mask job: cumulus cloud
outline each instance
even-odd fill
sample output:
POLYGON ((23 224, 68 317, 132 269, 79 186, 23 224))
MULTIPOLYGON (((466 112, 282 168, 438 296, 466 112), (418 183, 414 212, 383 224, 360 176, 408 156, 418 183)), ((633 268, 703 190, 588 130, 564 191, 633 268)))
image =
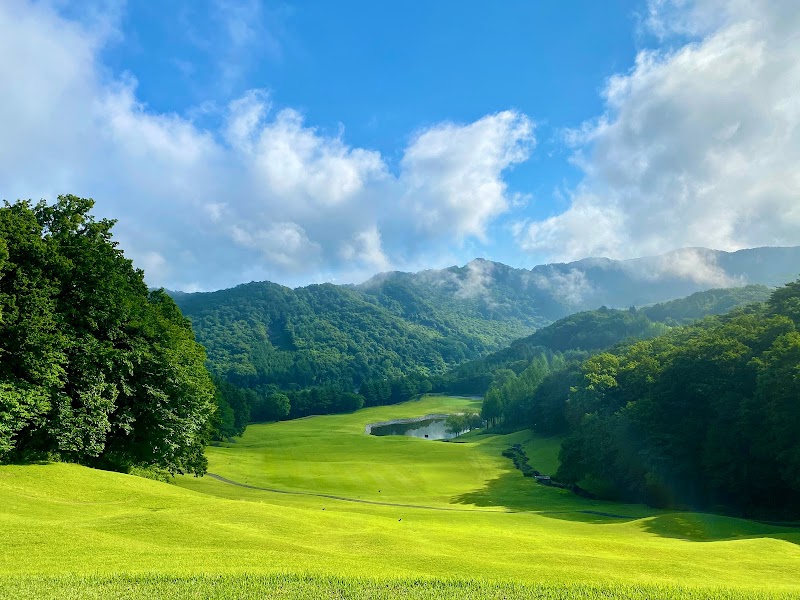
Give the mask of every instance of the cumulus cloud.
MULTIPOLYGON (((566 139, 577 146, 574 161, 584 172, 583 181, 573 190, 570 206, 563 213, 516 228, 520 247, 561 260, 599 254, 615 258, 658 254, 680 247, 702 246, 726 250, 765 245, 792 245, 800 243, 800 100, 800 13, 794 0, 757 1, 753 0, 652 0, 647 24, 671 49, 641 50, 631 71, 611 77, 605 87, 606 113, 569 134, 566 139)), ((698 276, 715 280, 714 266, 703 262, 703 255, 680 256, 680 269, 697 260, 698 276)), ((664 264, 666 270, 677 268, 675 264, 664 264)))
POLYGON ((301 267, 305 262, 313 262, 321 249, 319 245, 311 241, 302 227, 292 222, 279 222, 262 229, 248 229, 235 225, 231 229, 233 240, 242 246, 254 249, 262 253, 265 259, 280 266, 291 268, 301 267))
POLYGON ((405 201, 419 217, 419 226, 428 230, 452 232, 461 235, 472 235, 485 240, 485 226, 491 219, 507 210, 511 201, 501 174, 508 168, 527 159, 534 145, 533 124, 529 118, 515 111, 505 111, 483 118, 469 125, 441 124, 419 133, 407 148, 402 161, 402 174, 400 180, 405 190, 405 201))
MULTIPOLYGON (((11 82, 0 96, 0 178, 4 198, 54 198, 56 194, 69 192, 96 198, 96 214, 118 218, 116 236, 137 264, 146 267, 149 283, 180 289, 216 288, 258 278, 297 284, 342 273, 353 279, 396 266, 417 264, 421 254, 443 245, 442 240, 484 239, 487 226, 515 200, 503 180, 504 171, 525 159, 533 146, 533 125, 526 116, 509 110, 466 124, 435 124, 412 137, 394 172, 378 151, 348 145, 341 130, 331 134, 309 125, 298 110, 275 106, 268 92, 254 89, 236 98, 216 115, 214 129, 201 127, 189 115, 158 112, 139 100, 134 75, 112 73, 100 62, 104 47, 122 39, 111 18, 104 28, 66 17, 50 3, 13 0, 0 3, 0 81, 11 82)), ((238 53, 253 35, 246 13, 226 12, 238 53)), ((220 1, 221 11, 235 5, 220 1)))
POLYGON ((367 230, 357 233, 351 241, 343 243, 340 251, 341 255, 344 260, 358 265, 372 271, 384 271, 390 268, 391 264, 383 249, 382 244, 381 234, 377 227, 373 226, 367 230))
POLYGON ((313 129, 304 126, 302 117, 296 110, 284 109, 278 113, 272 121, 265 123, 257 121, 250 124, 250 129, 244 131, 243 143, 237 148, 246 165, 257 182, 279 195, 315 209, 321 206, 332 206, 344 203, 363 191, 366 184, 373 179, 380 179, 385 171, 385 166, 378 152, 348 147, 341 139, 321 136, 313 129))

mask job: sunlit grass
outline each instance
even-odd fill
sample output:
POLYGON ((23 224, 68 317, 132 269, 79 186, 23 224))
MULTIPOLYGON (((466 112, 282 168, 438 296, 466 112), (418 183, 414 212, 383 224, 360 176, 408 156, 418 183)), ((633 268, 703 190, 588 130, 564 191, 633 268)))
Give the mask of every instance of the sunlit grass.
POLYGON ((790 594, 711 588, 689 588, 681 586, 630 585, 622 584, 603 585, 501 582, 455 579, 376 579, 327 576, 266 575, 239 575, 235 576, 201 576, 185 577, 145 576, 30 578, 0 580, 0 589, 14 598, 36 600, 81 600, 87 598, 111 598, 123 600, 148 600, 154 598, 174 600, 209 598, 224 600, 272 599, 277 600, 317 600, 321 598, 369 598, 373 600, 440 600, 445 599, 544 600, 599 599, 642 600, 677 599, 686 600, 771 600, 795 597, 790 594))
POLYGON ((512 443, 523 443, 534 467, 549 473, 557 467, 558 440, 537 439, 528 431, 505 436, 471 435, 462 444, 364 435, 365 423, 474 407, 469 399, 435 398, 341 415, 250 427, 242 441, 209 450, 210 471, 249 485, 299 492, 284 494, 240 487, 205 478, 181 477, 174 485, 67 464, 0 466, 0 595, 15 597, 315 598, 319 597, 424 598, 566 598, 739 597, 723 590, 789 594, 800 590, 800 530, 704 514, 657 512, 643 507, 583 500, 562 490, 547 488, 523 477, 499 452, 512 443), (321 493, 384 504, 368 504, 316 496, 321 493))

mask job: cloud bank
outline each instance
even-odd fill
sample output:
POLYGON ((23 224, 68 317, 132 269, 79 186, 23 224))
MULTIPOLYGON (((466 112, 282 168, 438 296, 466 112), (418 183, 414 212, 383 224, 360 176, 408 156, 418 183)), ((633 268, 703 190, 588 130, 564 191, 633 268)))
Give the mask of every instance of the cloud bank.
POLYGON ((135 78, 107 72, 99 58, 105 45, 123 35, 112 26, 104 28, 68 19, 49 4, 14 0, 0 4, 0 81, 15 82, 0 95, 0 178, 4 198, 49 198, 66 192, 95 197, 97 213, 118 218, 117 235, 129 256, 146 269, 149 283, 181 289, 215 288, 253 279, 270 279, 293 283, 334 276, 350 280, 364 278, 378 270, 409 264, 442 245, 441 240, 485 239, 486 226, 515 201, 502 178, 505 171, 526 158, 534 144, 533 125, 526 116, 514 111, 498 112, 467 124, 436 123, 412 136, 395 169, 377 151, 349 146, 340 132, 329 134, 307 124, 302 114, 294 109, 273 107, 269 93, 256 88, 231 101, 221 114, 219 128, 202 128, 186 115, 157 113, 137 99, 135 78))
MULTIPOLYGON (((800 13, 794 0, 759 1, 755 0, 655 0, 650 2, 646 26, 672 49, 641 50, 631 71, 609 78, 603 92, 606 113, 565 136, 575 149, 574 160, 584 173, 583 181, 574 189, 567 210, 544 220, 525 223, 515 229, 520 247, 559 260, 601 255, 616 258, 657 254, 681 247, 700 246, 729 250, 765 245, 792 245, 800 243, 800 62, 800 13)), ((712 265, 703 265, 701 257, 695 256, 711 280, 718 279, 712 265)), ((687 268, 685 263, 664 268, 687 268)))
MULTIPOLYGON (((800 245, 800 15, 795 0, 651 0, 642 23, 657 48, 641 50, 629 72, 610 76, 603 91, 604 114, 564 133, 583 178, 570 192, 567 209, 543 219, 525 219, 527 198, 508 187, 507 172, 528 160, 536 146, 535 121, 517 110, 503 110, 466 123, 440 122, 410 133, 406 146, 392 157, 347 143, 344 130, 329 132, 310 125, 300 110, 276 105, 267 90, 253 89, 214 109, 213 126, 200 125, 190 115, 160 112, 140 101, 134 75, 110 72, 102 61, 104 48, 124 40, 112 2, 77 19, 58 11, 63 2, 0 1, 0 81, 7 82, 0 97, 0 194, 5 198, 52 198, 67 192, 96 198, 98 214, 119 219, 116 234, 127 254, 146 271, 149 283, 184 290, 221 288, 245 281, 269 279, 292 285, 322 280, 357 281, 384 269, 427 267, 492 244, 504 220, 515 223, 505 247, 542 261, 569 260, 592 256, 619 258, 661 254, 676 248, 701 246, 727 250, 763 245, 800 245)), ((256 37, 279 59, 280 42, 260 34, 253 17, 260 4, 219 2, 233 54, 241 57, 256 37)), ((713 284, 727 283, 703 252, 685 251, 643 276, 681 272, 713 284)), ((549 284, 578 299, 583 282, 568 278, 549 284)), ((219 65, 221 87, 241 79, 241 73, 225 73, 224 64, 219 65)))

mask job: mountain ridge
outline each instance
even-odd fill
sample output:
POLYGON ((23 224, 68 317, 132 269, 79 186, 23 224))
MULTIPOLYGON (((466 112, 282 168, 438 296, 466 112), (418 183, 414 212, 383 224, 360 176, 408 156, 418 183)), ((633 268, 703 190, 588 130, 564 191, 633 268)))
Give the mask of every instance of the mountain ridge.
POLYGON ((702 249, 682 249, 669 254, 626 262, 594 259, 519 269, 483 259, 471 261, 464 266, 414 273, 390 272, 356 285, 316 284, 292 289, 273 282, 254 282, 215 292, 174 294, 175 301, 191 320, 198 340, 206 347, 211 368, 218 375, 246 387, 266 386, 295 387, 333 385, 352 390, 366 380, 420 372, 426 375, 440 374, 454 366, 500 349, 569 314, 601 307, 623 308, 656 304, 712 288, 726 287, 721 283, 779 285, 795 279, 800 269, 800 247, 752 249, 731 253, 702 249))

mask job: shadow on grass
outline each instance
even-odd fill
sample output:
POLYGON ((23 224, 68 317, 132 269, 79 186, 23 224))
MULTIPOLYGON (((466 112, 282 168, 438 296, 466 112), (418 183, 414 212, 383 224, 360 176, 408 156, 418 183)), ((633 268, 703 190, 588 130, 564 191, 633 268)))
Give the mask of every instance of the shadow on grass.
POLYGON ((707 513, 680 512, 664 514, 656 516, 643 522, 644 531, 664 537, 701 542, 705 542, 760 538, 770 538, 784 540, 800 546, 800 525, 791 523, 784 525, 771 525, 759 522, 707 513))
POLYGON ((668 512, 638 504, 625 504, 580 498, 568 491, 540 485, 516 472, 505 473, 487 483, 483 488, 454 497, 451 501, 456 504, 465 504, 483 507, 502 507, 514 512, 529 512, 548 518, 599 525, 624 523, 640 520, 643 531, 659 536, 698 542, 705 542, 770 537, 800 545, 800 528, 795 524, 773 525, 707 513, 677 512, 668 512))
MULTIPOLYGON (((515 512, 529 512, 560 519, 600 524, 607 523, 619 523, 639 519, 652 513, 643 513, 639 510, 631 513, 618 511, 620 504, 585 500, 566 490, 540 485, 531 478, 521 477, 518 471, 505 473, 490 481, 481 489, 465 493, 451 499, 451 503, 488 507, 502 507, 515 512)), ((638 505, 631 508, 642 509, 638 505)))

